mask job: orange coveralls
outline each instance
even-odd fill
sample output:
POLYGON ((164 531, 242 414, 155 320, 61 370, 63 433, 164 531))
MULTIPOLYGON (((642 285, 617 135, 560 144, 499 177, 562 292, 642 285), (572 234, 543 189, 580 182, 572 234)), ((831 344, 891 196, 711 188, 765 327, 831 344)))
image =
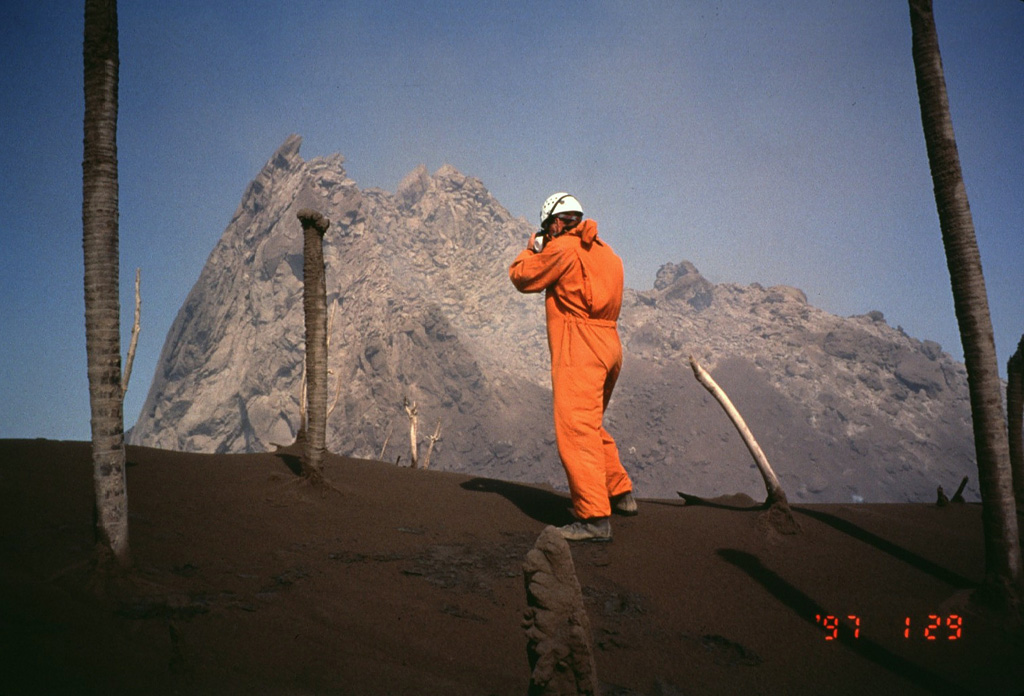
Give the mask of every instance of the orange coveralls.
POLYGON ((622 352, 617 327, 623 292, 623 268, 621 260, 608 245, 597 237, 597 222, 588 219, 561 236, 548 240, 541 252, 535 253, 530 247, 519 254, 509 269, 510 279, 520 292, 531 293, 546 291, 546 316, 551 365, 555 429, 559 453, 567 477, 575 513, 581 519, 610 516, 611 512, 610 498, 632 491, 632 483, 621 463, 615 442, 603 426, 603 417, 621 368, 622 352))

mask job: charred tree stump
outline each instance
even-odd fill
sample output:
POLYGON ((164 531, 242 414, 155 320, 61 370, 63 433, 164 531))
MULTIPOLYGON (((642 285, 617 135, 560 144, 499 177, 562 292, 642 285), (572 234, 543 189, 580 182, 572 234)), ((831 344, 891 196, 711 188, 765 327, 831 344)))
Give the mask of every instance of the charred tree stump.
POLYGON ((323 461, 326 445, 327 389, 327 316, 325 270, 323 252, 323 238, 331 222, 318 212, 310 209, 302 209, 296 214, 303 228, 304 241, 303 254, 303 272, 304 278, 303 301, 305 321, 307 416, 302 467, 304 476, 315 482, 323 482, 323 461))
POLYGON ((936 506, 943 507, 953 503, 965 503, 963 492, 969 479, 966 475, 961 481, 957 490, 951 499, 946 495, 942 486, 938 486, 937 491, 937 497, 936 506))
POLYGON ((963 477, 963 478, 950 502, 955 503, 964 503, 965 501, 963 496, 963 492, 968 482, 968 476, 963 477))
POLYGON ((766 512, 766 520, 773 529, 784 534, 794 534, 800 531, 800 527, 793 514, 784 491, 766 457, 740 414, 724 391, 699 364, 694 357, 690 355, 689 362, 696 378, 716 399, 724 409, 742 438, 753 458, 764 480, 767 492, 765 504, 766 512))
POLYGON ((529 695, 538 696, 597 695, 599 690, 591 641, 591 630, 568 544, 555 527, 549 526, 542 531, 533 548, 527 554, 523 567, 528 605, 523 623, 528 643, 527 647, 531 673, 529 695))

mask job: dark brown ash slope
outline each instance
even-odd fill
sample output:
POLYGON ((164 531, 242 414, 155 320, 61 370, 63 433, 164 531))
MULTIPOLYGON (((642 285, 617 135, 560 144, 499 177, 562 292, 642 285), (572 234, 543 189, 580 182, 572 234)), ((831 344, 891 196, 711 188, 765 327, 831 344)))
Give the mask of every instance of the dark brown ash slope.
MULTIPOLYGON (((6 693, 145 694, 524 694, 529 673, 522 619, 527 605, 521 563, 545 525, 566 521, 568 499, 550 489, 443 472, 426 472, 330 456, 325 467, 338 492, 321 493, 298 482, 285 455, 199 455, 130 448, 128 473, 132 551, 139 572, 118 600, 99 602, 88 589, 92 515, 88 444, 0 440, 0 650, 0 680, 6 693)), ((796 506, 804 532, 792 538, 765 537, 742 495, 710 505, 684 506, 680 500, 642 501, 640 517, 616 520, 612 544, 573 546, 573 558, 591 626, 597 672, 605 694, 977 694, 1008 696, 1024 685, 1023 643, 961 607, 961 593, 979 579, 983 566, 979 507, 896 504, 796 506), (929 615, 963 615, 961 640, 949 641, 946 628, 933 631, 939 641, 924 640, 929 615), (830 642, 814 615, 860 616, 860 637, 846 627, 830 642), (903 639, 904 618, 912 617, 912 637, 903 639)))

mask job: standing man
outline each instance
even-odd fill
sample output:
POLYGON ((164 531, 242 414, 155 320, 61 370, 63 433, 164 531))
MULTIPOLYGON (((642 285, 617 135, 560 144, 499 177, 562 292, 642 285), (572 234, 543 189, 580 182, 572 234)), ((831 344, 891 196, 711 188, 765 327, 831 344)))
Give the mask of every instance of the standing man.
POLYGON ((551 364, 555 429, 560 457, 567 476, 577 522, 558 528, 567 540, 611 541, 610 517, 611 513, 637 515, 637 505, 632 493, 632 484, 620 461, 615 441, 603 426, 603 417, 621 368, 622 352, 617 327, 623 292, 623 266, 620 258, 598 237, 597 224, 592 220, 583 220, 583 208, 574 196, 560 191, 543 202, 540 215, 541 231, 532 236, 528 247, 518 255, 509 270, 510 279, 521 293, 546 292, 546 318, 551 364))

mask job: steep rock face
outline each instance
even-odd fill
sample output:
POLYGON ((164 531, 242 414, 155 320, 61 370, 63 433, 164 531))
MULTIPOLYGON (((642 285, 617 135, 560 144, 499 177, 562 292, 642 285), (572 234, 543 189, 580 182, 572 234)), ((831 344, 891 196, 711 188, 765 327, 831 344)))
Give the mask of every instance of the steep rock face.
MULTIPOLYGON (((518 342, 543 357, 543 327, 537 324, 537 301, 509 291, 505 258, 522 242, 525 222, 513 219, 478 182, 446 166, 431 178, 423 169, 412 173, 394 196, 379 190, 361 191, 345 173, 340 155, 303 162, 297 153, 301 140, 294 135, 274 154, 250 186, 170 330, 142 415, 131 433, 131 442, 162 448, 204 452, 260 451, 291 442, 299 426, 303 376, 302 233, 295 213, 303 207, 321 210, 332 222, 324 243, 331 325, 328 446, 334 451, 377 458, 386 440, 391 444, 384 457, 408 455, 404 397, 419 403, 422 426, 429 433, 440 418, 443 437, 434 453, 434 463, 448 462, 450 468, 468 468, 522 443, 548 400, 539 375, 493 374, 505 359, 490 349, 502 317, 513 316, 525 332, 518 342)), ((540 447, 522 450, 535 460, 540 458, 540 447)))
MULTIPOLYGON (((405 398, 418 402, 423 438, 442 422, 431 466, 565 487, 554 444, 542 298, 517 294, 507 279, 507 267, 533 230, 525 220, 512 218, 479 181, 445 165, 431 176, 422 166, 408 175, 394 193, 360 188, 345 174, 341 155, 301 160, 299 136, 291 136, 255 178, 170 329, 153 383, 130 443, 199 452, 261 451, 292 441, 299 425, 303 375, 302 232, 295 214, 301 208, 316 208, 333 221, 324 242, 330 325, 328 447, 342 454, 408 462, 408 422, 402 405, 405 398)), ((713 284, 685 261, 662 266, 650 291, 626 290, 620 327, 627 358, 607 420, 641 496, 674 496, 676 490, 703 495, 744 492, 759 498, 764 492, 752 461, 722 410, 691 376, 687 358, 694 355, 729 393, 767 454, 793 502, 837 500, 932 500, 939 483, 949 488, 975 472, 965 372, 932 342, 918 341, 887 325, 879 312, 842 319, 810 306, 798 288, 713 284)))

